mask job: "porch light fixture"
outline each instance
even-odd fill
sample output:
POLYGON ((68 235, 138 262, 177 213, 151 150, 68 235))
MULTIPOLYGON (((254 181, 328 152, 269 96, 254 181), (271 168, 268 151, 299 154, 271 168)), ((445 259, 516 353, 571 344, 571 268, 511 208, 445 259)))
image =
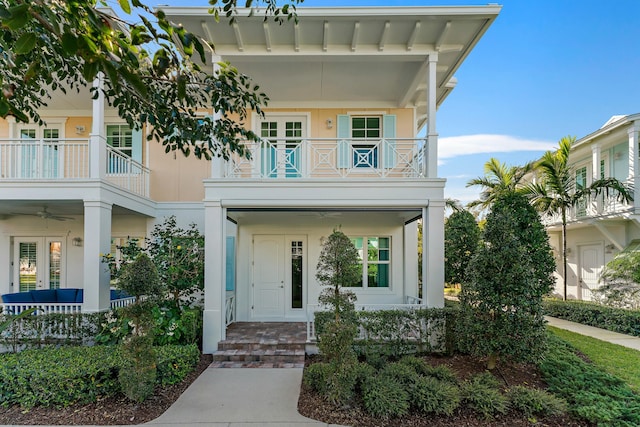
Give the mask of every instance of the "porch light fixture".
POLYGON ((76 131, 76 134, 80 135, 84 133, 85 131, 85 126, 79 125, 75 127, 76 131))
POLYGON ((81 247, 82 245, 82 239, 79 237, 74 237, 72 240, 72 245, 77 247, 81 247))
POLYGON ((612 253, 615 247, 613 244, 609 244, 605 246, 606 253, 612 253))
POLYGON ((332 129, 333 125, 333 120, 330 118, 329 117, 326 121, 327 130, 328 129, 332 129))

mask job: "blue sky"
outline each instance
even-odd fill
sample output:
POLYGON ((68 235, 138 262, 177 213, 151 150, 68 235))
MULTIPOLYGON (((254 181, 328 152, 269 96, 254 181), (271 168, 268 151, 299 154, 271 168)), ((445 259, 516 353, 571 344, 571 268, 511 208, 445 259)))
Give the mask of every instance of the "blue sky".
MULTIPOLYGON (((503 6, 501 13, 456 74, 459 84, 438 110, 437 129, 440 136, 439 176, 447 178, 446 195, 466 203, 478 197, 479 189, 465 189, 466 181, 483 174, 483 165, 491 156, 509 164, 519 164, 538 158, 546 149, 553 149, 560 138, 567 135, 584 136, 596 130, 613 115, 640 113, 640 0, 505 0, 497 3, 503 6)), ((412 0, 305 0, 302 6, 483 5, 489 3, 469 0, 416 1, 412 0)), ((169 1, 159 3, 175 5, 206 6, 206 0, 169 1)))

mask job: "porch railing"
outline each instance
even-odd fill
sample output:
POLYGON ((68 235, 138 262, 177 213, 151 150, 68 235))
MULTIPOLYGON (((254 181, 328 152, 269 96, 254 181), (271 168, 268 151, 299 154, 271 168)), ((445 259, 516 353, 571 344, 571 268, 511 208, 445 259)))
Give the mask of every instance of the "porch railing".
MULTIPOLYGON (((631 204, 619 202, 616 194, 612 192, 607 195, 602 195, 592 198, 588 198, 574 207, 567 209, 567 222, 577 221, 583 219, 606 216, 627 212, 633 208, 633 201, 631 204)), ((560 212, 555 212, 551 215, 541 216, 542 224, 548 226, 562 224, 562 217, 560 212)))
MULTIPOLYGON (((87 139, 42 139, 36 140, 26 139, 2 139, 0 143, 0 180, 30 180, 67 181, 91 178, 90 168, 91 146, 87 139)), ((107 146, 106 164, 106 174, 105 179, 120 187, 142 196, 149 197, 149 169, 124 154, 111 146, 107 146)))
MULTIPOLYGON (((38 308, 34 314, 41 315, 53 313, 62 314, 70 314, 81 313, 83 305, 82 303, 2 303, 2 313, 17 315, 24 311, 33 308, 38 308)), ((135 297, 128 297, 110 301, 110 308, 113 309, 123 307, 131 304, 135 301, 135 297)))
POLYGON ((293 178, 417 178, 425 176, 426 166, 426 140, 417 138, 404 138, 367 140, 353 139, 274 139, 264 140, 259 143, 245 142, 252 159, 235 155, 226 163, 225 178, 251 178, 270 179, 293 178))
POLYGON ((225 301, 225 322, 227 326, 236 321, 236 315, 235 292, 231 291, 227 291, 225 301))
MULTIPOLYGON (((416 297, 406 297, 405 299, 406 303, 392 304, 355 304, 355 311, 370 311, 393 310, 414 310, 426 308, 421 302, 421 298, 416 297), (420 301, 419 304, 415 301, 420 301)), ((311 342, 316 341, 317 338, 315 324, 315 312, 324 311, 326 310, 318 304, 309 304, 307 307, 307 342, 311 342)), ((358 339, 366 339, 366 331, 360 329, 358 339)))

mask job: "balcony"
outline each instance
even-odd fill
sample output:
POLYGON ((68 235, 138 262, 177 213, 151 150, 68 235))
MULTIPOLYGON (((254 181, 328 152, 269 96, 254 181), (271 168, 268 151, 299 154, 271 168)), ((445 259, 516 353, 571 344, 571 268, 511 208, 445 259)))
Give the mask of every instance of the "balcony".
MULTIPOLYGON (((614 217, 623 214, 633 212, 633 202, 630 204, 619 202, 615 193, 611 193, 608 195, 600 195, 599 197, 586 199, 582 201, 576 206, 567 210, 567 223, 593 218, 597 218, 614 217)), ((562 225, 562 217, 559 211, 550 216, 544 216, 541 218, 543 225, 547 226, 562 225)))
POLYGON ((350 140, 325 138, 325 139, 266 139, 258 143, 250 142, 245 143, 250 155, 250 159, 235 155, 227 162, 223 177, 230 179, 333 179, 338 178, 379 179, 426 178, 426 139, 412 138, 403 138, 372 140, 350 140))
MULTIPOLYGON (((10 139, 2 139, 0 143, 0 182, 9 180, 67 182, 93 178, 98 175, 90 170, 90 163, 92 146, 87 139, 42 139, 38 140, 10 139)), ((149 197, 149 169, 117 150, 105 144, 106 150, 106 172, 103 178, 115 185, 143 197, 149 197)))

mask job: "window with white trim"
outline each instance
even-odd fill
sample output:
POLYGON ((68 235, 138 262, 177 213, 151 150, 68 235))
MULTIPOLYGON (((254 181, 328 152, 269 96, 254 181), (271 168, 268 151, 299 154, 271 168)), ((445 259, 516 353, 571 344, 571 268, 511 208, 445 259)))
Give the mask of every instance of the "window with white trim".
POLYGON ((351 241, 357 249, 362 267, 362 276, 360 282, 354 287, 375 288, 389 288, 390 284, 390 237, 358 236, 360 237, 351 237, 351 241))
POLYGON ((381 137, 381 116, 353 116, 351 119, 351 137, 355 140, 361 139, 363 142, 354 141, 353 146, 353 168, 377 168, 379 156, 378 143, 381 137), (369 143, 365 140, 373 140, 369 143))
POLYGON ((129 157, 133 157, 133 143, 132 128, 127 124, 119 124, 115 125, 106 125, 107 143, 129 157))

